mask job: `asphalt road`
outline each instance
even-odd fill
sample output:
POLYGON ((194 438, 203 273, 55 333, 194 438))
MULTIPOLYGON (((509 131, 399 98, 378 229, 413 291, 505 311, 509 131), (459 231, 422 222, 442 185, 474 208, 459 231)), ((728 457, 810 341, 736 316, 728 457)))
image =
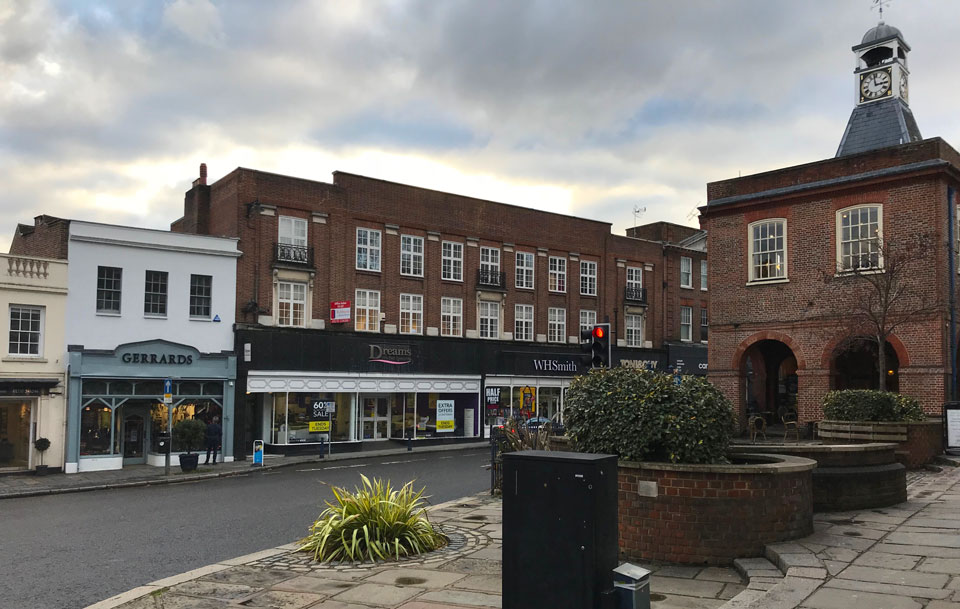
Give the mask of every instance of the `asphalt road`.
POLYGON ((323 499, 333 499, 327 484, 352 487, 360 484, 360 474, 387 478, 398 484, 416 478, 418 487, 425 486, 431 503, 439 503, 489 489, 489 471, 481 467, 490 460, 486 449, 370 458, 324 464, 320 462, 202 482, 4 500, 0 500, 0 609, 78 609, 151 581, 238 556, 288 543, 302 537, 321 511, 323 499))

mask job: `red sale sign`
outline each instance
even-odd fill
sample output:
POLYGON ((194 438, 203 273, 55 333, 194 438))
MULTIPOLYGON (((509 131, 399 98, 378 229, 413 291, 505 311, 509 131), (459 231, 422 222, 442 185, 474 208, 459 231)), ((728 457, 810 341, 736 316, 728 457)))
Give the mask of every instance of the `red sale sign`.
POLYGON ((345 323, 351 321, 351 301, 332 301, 330 305, 330 317, 331 323, 345 323))

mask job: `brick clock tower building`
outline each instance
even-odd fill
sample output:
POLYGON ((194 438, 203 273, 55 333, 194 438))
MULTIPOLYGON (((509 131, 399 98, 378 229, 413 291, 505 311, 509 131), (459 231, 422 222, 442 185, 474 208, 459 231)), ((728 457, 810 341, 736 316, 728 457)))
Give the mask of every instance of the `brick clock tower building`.
POLYGON ((960 185, 960 154, 940 138, 922 139, 908 104, 907 44, 900 30, 880 22, 854 47, 856 102, 835 158, 708 184, 708 201, 700 216, 712 258, 711 290, 722 295, 710 301, 709 377, 734 402, 742 418, 757 412, 778 423, 783 409, 796 408, 801 422, 821 419, 823 396, 832 389, 877 387, 879 383, 877 348, 851 334, 846 321, 866 271, 877 277, 891 274, 892 264, 883 258, 891 244, 925 240, 929 247, 925 256, 899 283, 914 297, 895 303, 895 315, 920 301, 937 303, 896 327, 885 343, 886 388, 918 398, 928 414, 940 414, 943 402, 957 395, 957 190, 960 185))

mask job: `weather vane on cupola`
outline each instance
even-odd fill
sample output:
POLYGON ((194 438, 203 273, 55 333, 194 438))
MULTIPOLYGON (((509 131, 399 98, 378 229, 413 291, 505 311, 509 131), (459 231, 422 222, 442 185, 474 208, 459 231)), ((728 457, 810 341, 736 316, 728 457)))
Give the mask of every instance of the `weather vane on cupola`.
POLYGON ((872 0, 872 5, 871 10, 876 9, 879 13, 879 20, 882 24, 883 20, 883 11, 885 7, 889 6, 892 0, 872 0))

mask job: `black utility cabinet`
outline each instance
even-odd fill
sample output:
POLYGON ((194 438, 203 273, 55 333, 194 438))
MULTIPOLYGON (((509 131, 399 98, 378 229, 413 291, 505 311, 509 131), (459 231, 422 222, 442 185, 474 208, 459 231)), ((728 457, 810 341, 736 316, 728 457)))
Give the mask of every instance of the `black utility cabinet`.
POLYGON ((607 594, 613 589, 612 571, 618 563, 617 456, 609 455, 540 451, 523 451, 503 454, 503 538, 502 571, 503 609, 594 609, 607 606, 611 599, 607 594))

